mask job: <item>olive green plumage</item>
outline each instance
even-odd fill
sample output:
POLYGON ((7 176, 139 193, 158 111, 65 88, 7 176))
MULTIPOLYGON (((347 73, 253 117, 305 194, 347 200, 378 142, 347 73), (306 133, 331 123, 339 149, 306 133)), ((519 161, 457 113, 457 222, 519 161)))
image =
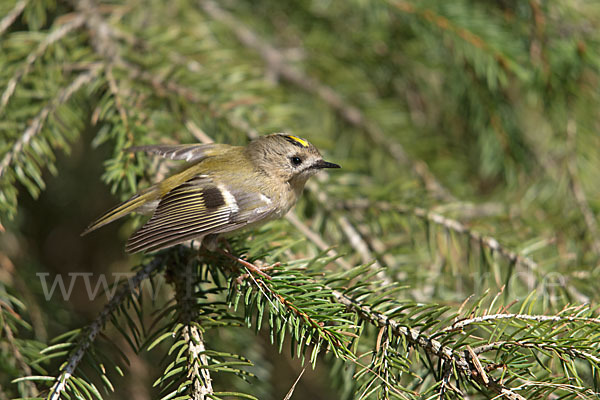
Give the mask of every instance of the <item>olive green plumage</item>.
POLYGON ((212 238, 219 234, 246 228, 285 215, 298 199, 308 178, 323 168, 340 168, 337 164, 325 162, 316 148, 304 139, 285 134, 273 134, 257 138, 244 147, 221 144, 203 144, 142 146, 129 149, 158 155, 170 159, 191 162, 190 166, 143 191, 107 212, 88 227, 82 236, 132 212, 152 213, 152 217, 136 232, 129 239, 126 246, 127 252, 155 251, 192 239, 202 240, 208 235, 212 238))

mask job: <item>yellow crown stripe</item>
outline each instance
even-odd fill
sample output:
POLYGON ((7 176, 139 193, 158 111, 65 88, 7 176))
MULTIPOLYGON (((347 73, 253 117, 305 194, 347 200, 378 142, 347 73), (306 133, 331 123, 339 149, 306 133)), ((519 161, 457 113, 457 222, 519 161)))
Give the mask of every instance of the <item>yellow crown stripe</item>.
POLYGON ((309 143, 305 140, 301 138, 295 136, 289 135, 288 134, 288 138, 289 138, 297 142, 304 147, 309 147, 309 143))

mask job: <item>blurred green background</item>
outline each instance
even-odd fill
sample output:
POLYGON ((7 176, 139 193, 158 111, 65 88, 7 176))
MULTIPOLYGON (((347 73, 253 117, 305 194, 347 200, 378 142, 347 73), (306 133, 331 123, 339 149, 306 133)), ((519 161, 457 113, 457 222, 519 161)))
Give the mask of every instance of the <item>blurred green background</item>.
MULTIPOLYGON (((600 232, 598 228, 600 152, 600 1, 473 1, 262 0, 248 1, 116 1, 3 0, 0 5, 0 217, 0 299, 32 326, 15 328, 20 338, 46 343, 52 337, 85 324, 97 314, 107 298, 89 300, 82 280, 77 281, 69 301, 45 301, 38 274, 100 273, 126 272, 142 258, 125 255, 122 246, 140 219, 120 221, 82 238, 79 233, 99 214, 157 179, 158 161, 122 152, 131 145, 196 142, 200 130, 217 142, 244 145, 252 135, 285 131, 308 139, 343 168, 312 184, 294 212, 353 265, 368 262, 338 221, 347 217, 367 244, 370 254, 393 278, 407 285, 406 298, 458 307, 470 294, 495 293, 508 284, 506 303, 526 297, 534 288, 539 299, 537 312, 553 313, 569 304, 598 303, 600 232), (391 215, 375 211, 340 211, 340 203, 358 200, 379 201, 434 211, 499 242, 504 249, 522 258, 511 260, 455 231, 409 212, 391 215), (534 260, 537 269, 520 269, 522 259, 534 260), (18 298, 25 307, 12 306, 18 298)), ((264 380, 252 389, 262 399, 283 399, 301 369, 297 361, 276 352, 265 335, 237 343, 257 364, 257 373, 264 380)), ((149 387, 161 370, 158 354, 134 355, 128 350, 134 363, 113 398, 148 398, 156 395, 149 387)), ((305 374, 293 398, 346 398, 329 383, 324 367, 305 374)), ((0 343, 0 399, 18 395, 10 380, 25 373, 6 341, 0 343)), ((305 239, 288 221, 277 221, 261 231, 275 246, 305 239)), ((309 241, 291 246, 296 257, 317 255, 320 249, 309 241)), ((31 344, 22 357, 33 357, 38 348, 31 344)))

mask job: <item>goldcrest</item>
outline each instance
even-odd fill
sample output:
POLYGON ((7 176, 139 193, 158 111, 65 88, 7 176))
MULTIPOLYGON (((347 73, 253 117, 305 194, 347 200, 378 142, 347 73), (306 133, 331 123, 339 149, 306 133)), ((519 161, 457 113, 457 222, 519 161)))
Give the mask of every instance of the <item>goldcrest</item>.
POLYGON ((125 248, 129 253, 160 250, 193 239, 198 240, 211 249, 215 248, 217 235, 240 230, 284 216, 297 201, 309 177, 325 168, 341 168, 336 164, 324 161, 316 147, 304 139, 290 135, 277 133, 253 139, 246 147, 221 144, 159 145, 134 147, 129 150, 154 154, 173 160, 182 160, 191 163, 189 167, 140 192, 104 214, 89 226, 81 235, 86 234, 133 212, 152 214, 151 218, 129 238, 125 248))

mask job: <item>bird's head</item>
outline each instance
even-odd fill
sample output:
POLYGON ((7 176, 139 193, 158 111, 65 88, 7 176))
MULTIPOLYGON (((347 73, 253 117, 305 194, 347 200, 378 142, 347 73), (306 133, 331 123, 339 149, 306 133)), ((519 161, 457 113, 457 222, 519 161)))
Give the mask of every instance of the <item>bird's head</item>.
POLYGON ((288 182, 295 188, 301 189, 309 177, 315 174, 322 169, 327 168, 341 168, 336 164, 324 161, 318 149, 306 140, 292 135, 278 133, 260 137, 252 141, 247 147, 248 155, 254 164, 267 174, 284 182, 288 182))

